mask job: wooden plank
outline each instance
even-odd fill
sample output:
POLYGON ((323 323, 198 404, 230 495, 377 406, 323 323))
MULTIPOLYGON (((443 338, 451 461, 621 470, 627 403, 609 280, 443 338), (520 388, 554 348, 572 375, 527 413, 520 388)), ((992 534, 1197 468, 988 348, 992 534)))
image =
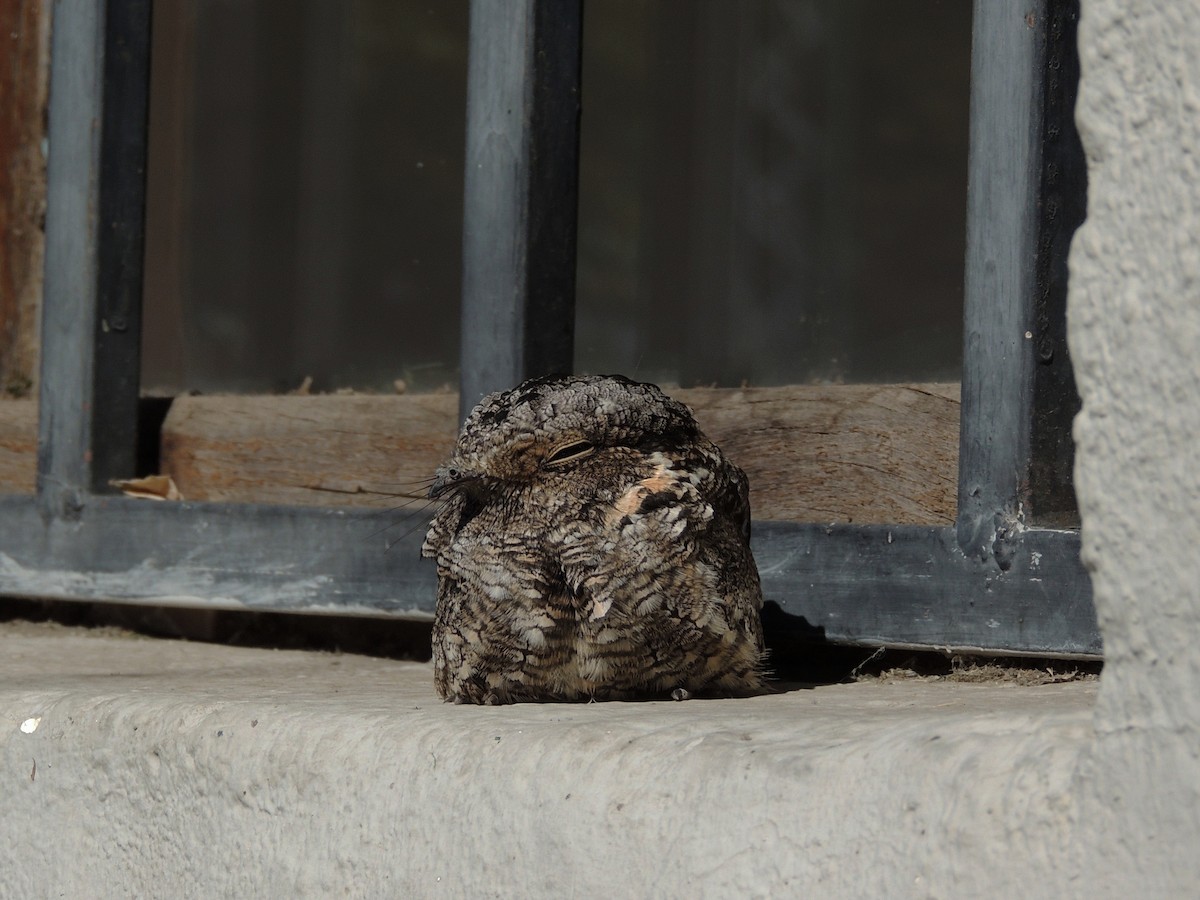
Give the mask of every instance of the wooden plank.
POLYGON ((37 402, 31 398, 2 398, 0 402, 0 494, 30 494, 35 490, 36 478, 37 430, 37 402))
POLYGON ((273 396, 204 396, 176 398, 163 426, 161 471, 171 475, 188 500, 318 506, 385 506, 402 503, 382 495, 420 489, 439 461, 449 453, 457 434, 458 394, 442 393, 399 396, 355 395, 273 396))
MULTIPOLYGON (((694 410, 703 428, 750 476, 755 520, 945 525, 954 521, 958 436, 958 385, 851 385, 669 390, 694 410)), ((188 499, 321 506, 399 505, 380 493, 422 492, 421 486, 452 447, 457 428, 457 395, 202 396, 177 398, 163 427, 162 466, 188 499)))
POLYGON ((701 426, 749 476, 752 493, 752 511, 754 519, 825 523, 948 524, 954 521, 958 450, 959 405, 957 384, 922 385, 847 385, 768 387, 737 390, 697 389, 671 392, 692 407, 701 426))
POLYGON ((0 0, 0 30, 5 46, 0 73, 0 393, 19 396, 29 393, 36 382, 38 355, 37 339, 42 289, 44 242, 43 223, 46 183, 43 144, 46 136, 45 119, 49 74, 49 36, 50 2, 41 0, 0 0))

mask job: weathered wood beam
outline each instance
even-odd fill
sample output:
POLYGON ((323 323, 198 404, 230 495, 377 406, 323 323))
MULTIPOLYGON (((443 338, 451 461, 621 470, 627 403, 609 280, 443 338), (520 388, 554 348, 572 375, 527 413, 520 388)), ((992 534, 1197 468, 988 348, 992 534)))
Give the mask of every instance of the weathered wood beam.
MULTIPOLYGON (((671 390, 694 410, 702 426, 749 475, 755 519, 846 523, 945 524, 953 523, 958 437, 958 385, 842 385, 671 390)), ((451 448, 457 431, 457 396, 452 394, 401 396, 205 396, 177 398, 164 425, 162 466, 189 499, 322 506, 396 505, 382 494, 416 492, 451 448)))
POLYGON ((46 165, 44 151, 49 73, 49 33, 50 3, 46 0, 0 0, 0 30, 5 46, 0 75, 0 394, 27 395, 36 383, 44 253, 45 244, 43 226, 46 197, 46 165))

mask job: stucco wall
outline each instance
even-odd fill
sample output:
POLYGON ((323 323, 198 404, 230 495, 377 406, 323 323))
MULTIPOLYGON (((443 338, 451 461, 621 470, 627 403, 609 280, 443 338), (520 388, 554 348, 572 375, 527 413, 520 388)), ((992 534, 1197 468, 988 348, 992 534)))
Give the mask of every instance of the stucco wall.
POLYGON ((1076 116, 1089 160, 1088 218, 1072 244, 1068 332, 1084 409, 1076 422, 1078 495, 1083 519, 1084 556, 1092 576, 1107 658, 1095 719, 1097 735, 1090 760, 1078 773, 1084 878, 1093 877, 1106 896, 1122 884, 1143 897, 1148 887, 1175 893, 1200 890, 1200 544, 1200 3, 1195 0, 1083 0, 1080 34, 1082 80, 1076 116))

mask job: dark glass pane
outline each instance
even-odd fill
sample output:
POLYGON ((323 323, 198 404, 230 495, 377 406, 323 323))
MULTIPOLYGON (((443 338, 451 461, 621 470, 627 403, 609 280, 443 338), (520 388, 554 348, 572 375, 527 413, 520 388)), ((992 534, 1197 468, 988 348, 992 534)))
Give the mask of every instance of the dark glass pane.
POLYGON ((626 371, 654 380, 726 385, 853 381, 957 380, 960 371, 971 12, 967 0, 911 0, 902 4, 853 0, 602 0, 586 6, 581 229, 577 362, 584 371, 626 371))
POLYGON ((293 387, 311 375, 318 390, 349 386, 390 390, 396 378, 418 387, 440 386, 457 378, 467 1, 359 0, 341 4, 326 0, 189 0, 156 8, 152 98, 145 380, 148 389, 273 390, 293 387))
MULTIPOLYGON (((970 16, 967 0, 913 0, 899 5, 849 0, 592 0, 585 7, 577 368, 687 384, 768 384, 837 381, 956 380, 960 370, 970 16)), ((455 383, 458 350, 467 2, 191 0, 156 10, 149 205, 145 383, 150 389, 279 390, 313 375, 316 388, 389 389, 397 378, 416 388, 455 383)))

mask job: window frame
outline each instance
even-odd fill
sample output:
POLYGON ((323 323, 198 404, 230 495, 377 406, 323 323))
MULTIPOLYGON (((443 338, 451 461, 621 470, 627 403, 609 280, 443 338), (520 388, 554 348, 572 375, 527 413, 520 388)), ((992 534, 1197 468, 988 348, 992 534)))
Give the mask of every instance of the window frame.
MULTIPOLYGON (((1079 0, 974 0, 966 283, 957 523, 948 527, 755 522, 753 541, 772 630, 838 643, 1096 658, 1102 649, 1078 530, 1053 525, 1073 513, 1071 421, 1078 406, 1065 336, 1066 251, 1084 212, 1086 171, 1072 120, 1078 66, 1074 43, 1079 0)), ((55 6, 52 39, 45 281, 36 496, 0 498, 4 537, 0 595, 283 611, 431 617, 436 596, 433 566, 419 559, 419 527, 388 554, 359 538, 370 511, 199 502, 153 503, 113 494, 108 481, 135 474, 138 438, 162 422, 139 397, 150 0, 63 0, 55 6)), ((470 20, 461 397, 463 412, 489 391, 572 366, 582 7, 580 0, 473 1, 470 20)))

